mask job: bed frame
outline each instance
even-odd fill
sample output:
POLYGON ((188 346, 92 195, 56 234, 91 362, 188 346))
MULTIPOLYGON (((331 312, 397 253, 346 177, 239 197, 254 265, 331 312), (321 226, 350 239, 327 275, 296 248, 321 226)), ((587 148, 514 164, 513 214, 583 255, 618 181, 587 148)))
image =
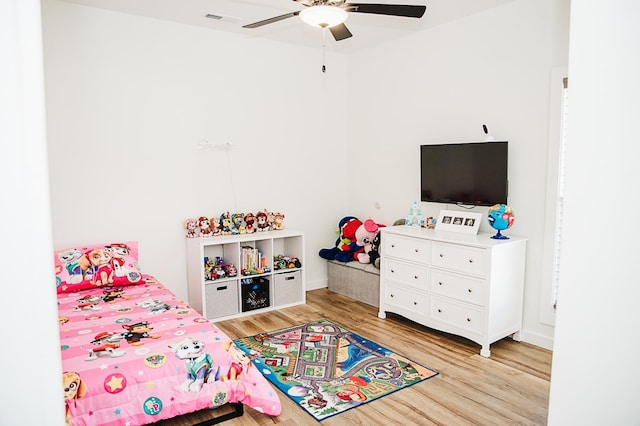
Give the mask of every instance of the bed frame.
POLYGON ((228 405, 235 406, 234 411, 225 414, 215 418, 198 423, 197 423, 192 426, 206 426, 215 425, 231 419, 237 418, 243 416, 244 412, 244 405, 239 402, 237 403, 229 403, 228 405))

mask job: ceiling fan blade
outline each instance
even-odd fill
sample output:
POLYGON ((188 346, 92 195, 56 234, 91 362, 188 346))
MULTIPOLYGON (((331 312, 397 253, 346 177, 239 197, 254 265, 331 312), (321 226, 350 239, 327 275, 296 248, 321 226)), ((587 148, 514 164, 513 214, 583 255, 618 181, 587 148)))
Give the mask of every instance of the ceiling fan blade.
POLYGON ((261 27, 261 26, 273 23, 292 17, 299 15, 300 11, 295 11, 297 12, 292 12, 282 15, 274 17, 264 20, 245 25, 244 24, 243 28, 254 28, 261 27))
POLYGON ((352 37, 352 35, 348 28, 342 23, 329 28, 329 29, 333 36, 336 41, 338 41, 346 39, 352 37))
POLYGON ((421 18, 424 14, 426 10, 426 6, 422 5, 408 5, 386 4, 351 3, 346 3, 342 6, 350 12, 398 16, 404 17, 421 18))

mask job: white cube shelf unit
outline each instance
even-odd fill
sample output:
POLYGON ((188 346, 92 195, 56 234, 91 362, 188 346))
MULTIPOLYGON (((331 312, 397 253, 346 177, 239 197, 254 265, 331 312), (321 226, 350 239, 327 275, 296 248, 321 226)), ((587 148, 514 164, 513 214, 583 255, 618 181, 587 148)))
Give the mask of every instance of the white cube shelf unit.
POLYGON ((304 235, 300 232, 285 229, 276 231, 257 232, 248 234, 193 238, 187 239, 187 264, 189 304, 208 319, 219 321, 306 303, 304 268, 304 235), (232 263, 237 268, 237 276, 218 278, 214 280, 205 279, 204 257, 212 258, 221 257, 226 264, 232 263), (269 271, 250 275, 242 275, 241 268, 242 249, 246 247, 258 249, 269 271), (301 267, 274 270, 274 258, 277 254, 300 259, 301 267), (247 279, 253 279, 254 284, 242 284, 247 279))

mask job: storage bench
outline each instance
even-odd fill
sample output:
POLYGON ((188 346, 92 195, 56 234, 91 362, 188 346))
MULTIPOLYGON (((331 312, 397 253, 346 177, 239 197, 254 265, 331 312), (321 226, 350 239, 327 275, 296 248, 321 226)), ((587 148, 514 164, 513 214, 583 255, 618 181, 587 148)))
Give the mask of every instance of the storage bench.
POLYGON ((334 260, 327 261, 328 273, 328 289, 332 291, 352 298, 376 307, 379 307, 379 286, 380 282, 379 277, 380 271, 372 264, 364 264, 357 261, 345 262, 334 260))

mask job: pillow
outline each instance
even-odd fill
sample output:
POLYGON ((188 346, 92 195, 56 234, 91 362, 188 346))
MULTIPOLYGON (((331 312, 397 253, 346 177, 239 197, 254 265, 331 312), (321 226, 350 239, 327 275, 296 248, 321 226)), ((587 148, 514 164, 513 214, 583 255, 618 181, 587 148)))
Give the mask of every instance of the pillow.
POLYGON ((57 293, 65 293, 105 286, 122 286, 136 284, 141 281, 142 276, 138 266, 138 242, 101 244, 54 251, 54 257, 57 293))

